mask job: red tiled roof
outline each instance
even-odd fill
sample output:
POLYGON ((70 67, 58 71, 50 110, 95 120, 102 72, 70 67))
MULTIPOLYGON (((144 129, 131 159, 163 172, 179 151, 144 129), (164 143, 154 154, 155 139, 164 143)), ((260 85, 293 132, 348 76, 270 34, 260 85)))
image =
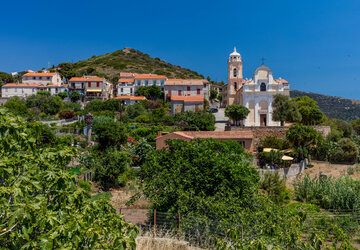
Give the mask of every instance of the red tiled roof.
POLYGON ((43 86, 45 85, 37 84, 33 84, 17 83, 8 83, 4 85, 3 84, 2 88, 19 87, 23 88, 26 87, 32 87, 30 88, 43 86))
POLYGON ((140 100, 147 99, 143 96, 136 96, 125 95, 121 96, 118 96, 113 99, 121 99, 119 100, 125 99, 136 100, 140 100))
POLYGON ((280 78, 275 80, 277 82, 281 81, 283 84, 288 84, 289 82, 284 79, 280 78))
POLYGON ((149 74, 134 74, 134 78, 137 79, 165 79, 168 78, 164 75, 150 74, 149 74))
POLYGON ((190 139, 201 138, 205 138, 224 139, 249 139, 253 138, 253 132, 251 131, 178 131, 173 133, 190 139))
POLYGON ((87 79, 83 77, 73 77, 68 81, 72 81, 70 82, 75 81, 87 81, 87 79))
POLYGON ((52 76, 56 73, 40 73, 34 72, 30 72, 23 75, 24 76, 52 76))
POLYGON ((134 82, 134 79, 119 79, 118 82, 134 82))
POLYGON ((171 101, 176 101, 193 102, 203 102, 204 100, 204 96, 200 95, 196 96, 171 96, 171 101))
POLYGON ((181 85, 190 86, 188 85, 194 86, 198 86, 202 85, 208 81, 204 79, 168 79, 165 83, 165 85, 170 86, 181 85))

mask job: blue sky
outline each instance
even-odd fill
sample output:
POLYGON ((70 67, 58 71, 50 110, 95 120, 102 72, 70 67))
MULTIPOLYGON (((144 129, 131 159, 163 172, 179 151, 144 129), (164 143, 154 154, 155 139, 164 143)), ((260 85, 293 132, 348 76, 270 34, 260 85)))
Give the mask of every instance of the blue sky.
POLYGON ((235 44, 244 61, 244 77, 250 78, 253 72, 261 63, 261 57, 266 58, 265 64, 271 68, 275 77, 281 76, 289 81, 292 89, 351 98, 360 100, 360 1, 356 0, 301 0, 241 0, 205 1, 201 0, 163 1, 112 1, 108 0, 96 1, 65 0, 61 1, 38 0, 18 1, 2 1, 0 28, 0 71, 10 72, 31 69, 35 70, 62 62, 73 62, 127 47, 135 48, 149 54, 153 57, 159 57, 173 64, 189 68, 215 80, 226 80, 228 56, 232 51, 235 44))

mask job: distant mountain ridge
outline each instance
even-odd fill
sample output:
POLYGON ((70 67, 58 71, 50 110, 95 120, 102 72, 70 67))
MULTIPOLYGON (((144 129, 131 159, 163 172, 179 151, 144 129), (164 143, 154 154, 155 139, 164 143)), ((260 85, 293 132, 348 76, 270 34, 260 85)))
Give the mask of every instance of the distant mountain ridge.
POLYGON ((120 72, 147 73, 165 75, 169 78, 198 79, 203 79, 204 76, 192 70, 179 66, 173 65, 158 58, 153 58, 146 54, 134 49, 125 47, 123 50, 119 50, 99 56, 92 56, 91 58, 73 63, 74 69, 77 75, 90 74, 96 74, 100 76, 105 76, 111 79, 118 77, 120 72))
POLYGON ((327 117, 331 118, 335 118, 343 120, 348 121, 354 120, 360 118, 360 101, 358 100, 341 98, 341 97, 330 96, 309 92, 304 92, 296 90, 290 90, 290 97, 292 98, 304 96, 307 96, 315 100, 318 104, 320 109, 327 117))

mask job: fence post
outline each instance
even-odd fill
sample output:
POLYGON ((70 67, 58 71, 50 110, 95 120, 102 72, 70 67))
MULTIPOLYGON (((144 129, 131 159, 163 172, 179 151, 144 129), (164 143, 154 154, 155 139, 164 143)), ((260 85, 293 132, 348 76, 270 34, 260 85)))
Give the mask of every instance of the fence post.
POLYGON ((181 236, 181 223, 180 216, 180 212, 178 212, 178 240, 180 240, 181 236))
POLYGON ((156 237, 156 209, 154 209, 154 237, 156 237))

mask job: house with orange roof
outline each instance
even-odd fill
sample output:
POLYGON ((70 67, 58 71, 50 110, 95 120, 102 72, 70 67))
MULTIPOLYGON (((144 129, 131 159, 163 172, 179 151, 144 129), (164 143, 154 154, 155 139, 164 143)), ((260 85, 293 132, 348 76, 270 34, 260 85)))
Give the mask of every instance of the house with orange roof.
POLYGON ((52 94, 50 95, 55 95, 61 92, 66 92, 67 90, 67 85, 63 84, 59 86, 54 84, 55 85, 44 85, 37 83, 33 84, 29 83, 8 83, 2 86, 2 97, 7 98, 13 97, 16 96, 23 98, 36 94, 39 91, 48 91, 52 94))
POLYGON ((85 101, 89 101, 93 99, 98 99, 105 100, 109 99, 113 97, 113 93, 112 84, 105 79, 97 76, 85 76, 81 77, 72 77, 69 81, 69 90, 70 92, 75 91, 82 95, 85 101))
POLYGON ((28 72, 22 76, 22 83, 28 84, 32 84, 51 85, 55 85, 60 86, 62 83, 62 79, 59 73, 57 72, 40 72, 42 73, 36 72, 28 72))
POLYGON ((118 96, 113 99, 119 100, 122 101, 120 102, 126 106, 132 105, 141 101, 142 100, 146 100, 146 97, 142 96, 137 96, 125 95, 121 95, 123 96, 118 96))
POLYGON ((250 152, 256 150, 254 140, 253 132, 249 130, 250 131, 180 131, 169 133, 163 136, 159 130, 159 134, 156 140, 156 150, 161 149, 167 146, 166 141, 168 140, 181 139, 179 140, 191 141, 195 139, 200 138, 206 139, 211 138, 221 141, 227 140, 231 140, 239 142, 245 150, 250 152))
POLYGON ((210 88, 209 82, 205 79, 168 79, 165 83, 165 98, 169 100, 170 100, 172 96, 202 96, 206 99, 209 100, 209 96, 210 88))
POLYGON ((203 94, 198 96, 171 96, 170 101, 171 99, 171 110, 172 114, 180 113, 185 111, 189 111, 198 112, 204 109, 204 98, 203 94))

